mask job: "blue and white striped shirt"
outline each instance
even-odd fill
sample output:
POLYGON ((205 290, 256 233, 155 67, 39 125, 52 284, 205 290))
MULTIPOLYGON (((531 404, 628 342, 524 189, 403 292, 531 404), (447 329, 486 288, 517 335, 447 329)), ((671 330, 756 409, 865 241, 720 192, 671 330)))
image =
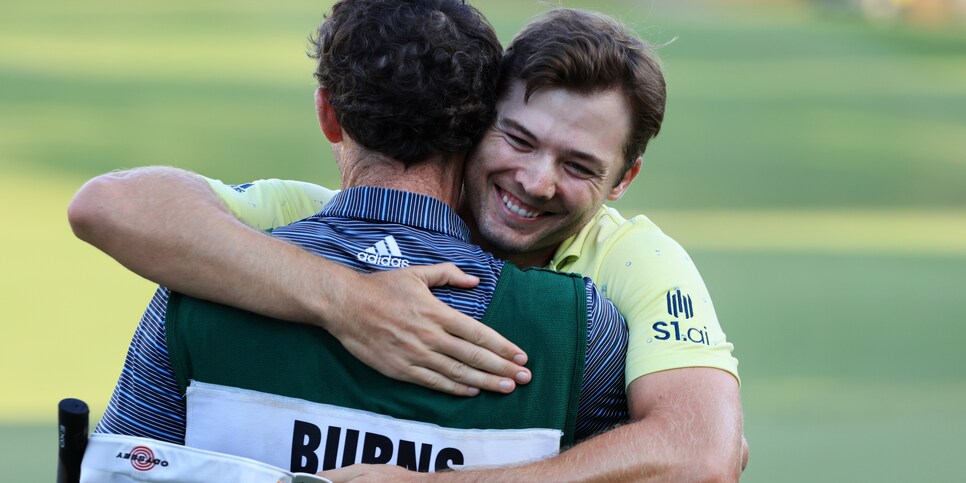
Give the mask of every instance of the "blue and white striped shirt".
MULTIPOLYGON (((363 272, 369 272, 405 266, 452 262, 465 272, 480 278, 480 284, 473 289, 433 288, 433 292, 439 299, 468 316, 480 320, 488 306, 504 263, 470 243, 470 230, 453 210, 439 200, 411 193, 379 188, 361 187, 343 190, 318 214, 274 231, 273 235, 301 246, 311 252, 363 272)), ((184 445, 186 405, 178 387, 166 345, 164 316, 170 291, 162 287, 158 289, 135 332, 122 372, 104 416, 94 431, 145 437, 184 445)), ((625 322, 611 302, 604 298, 590 280, 585 278, 588 315, 588 333, 586 361, 576 425, 576 439, 581 440, 628 419, 624 382, 624 365, 628 336, 625 322)))

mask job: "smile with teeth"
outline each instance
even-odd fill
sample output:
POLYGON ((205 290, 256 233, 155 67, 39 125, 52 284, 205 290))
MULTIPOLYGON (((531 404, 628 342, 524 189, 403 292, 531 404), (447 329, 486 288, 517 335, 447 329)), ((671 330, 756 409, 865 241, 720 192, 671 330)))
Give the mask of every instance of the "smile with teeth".
POLYGON ((511 199, 506 193, 501 191, 502 199, 505 205, 509 210, 522 217, 527 218, 534 218, 542 214, 542 212, 535 211, 531 212, 524 209, 514 203, 515 199, 511 199))

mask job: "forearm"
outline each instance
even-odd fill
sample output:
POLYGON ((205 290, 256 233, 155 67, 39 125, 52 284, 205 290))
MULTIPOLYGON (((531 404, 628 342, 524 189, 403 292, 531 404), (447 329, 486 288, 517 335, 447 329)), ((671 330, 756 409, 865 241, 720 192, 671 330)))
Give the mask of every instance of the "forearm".
POLYGON ((522 466, 493 470, 441 473, 434 478, 449 481, 737 481, 742 467, 742 418, 737 383, 730 374, 714 369, 689 367, 646 376, 631 384, 629 401, 635 421, 592 438, 550 459, 522 466), (675 381, 681 381, 685 388, 674 389, 675 381))
MULTIPOLYGON (((457 395, 475 395, 479 389, 510 393, 515 382, 526 383, 529 378, 523 351, 494 331, 437 300, 428 288, 445 285, 461 288, 474 287, 479 281, 450 264, 405 269, 366 276, 244 225, 226 208, 203 177, 175 168, 154 167, 114 173, 95 178, 82 187, 70 204, 68 218, 76 235, 111 256, 133 272, 176 291, 277 318, 313 324, 331 331, 354 356, 387 376, 457 395)), ((261 204, 280 201, 276 196, 260 200, 261 204)), ((272 227, 279 220, 269 217, 272 227)))
POLYGON ((671 481, 688 481, 672 476, 674 463, 662 438, 657 435, 661 428, 653 421, 641 420, 619 427, 584 442, 553 458, 521 466, 475 471, 440 473, 435 479, 448 482, 529 481, 660 481, 664 479, 671 481), (641 434, 652 434, 652 439, 641 438, 641 434))
POLYGON ((144 168, 136 170, 107 174, 90 181, 79 191, 71 203, 68 214, 72 228, 77 236, 100 249, 131 270, 146 278, 180 292, 280 318, 305 322, 317 322, 316 314, 325 313, 327 300, 338 299, 340 276, 353 276, 351 270, 313 256, 305 251, 250 228, 239 222, 214 194, 203 179, 191 173, 171 168, 144 168), (305 297, 310 294, 326 294, 331 297, 305 297), (325 269, 326 277, 319 276, 320 269, 325 269), (306 287, 306 283, 321 284, 306 287))
POLYGON ((706 445, 699 435, 686 435, 680 431, 682 425, 665 418, 649 417, 615 429, 584 442, 553 458, 525 465, 482 470, 450 471, 429 474, 411 472, 394 465, 359 464, 319 473, 335 483, 352 482, 362 483, 387 481, 412 482, 434 481, 462 483, 499 481, 505 482, 558 481, 654 482, 737 481, 740 472, 737 457, 731 449, 740 446, 740 438, 728 437, 725 443, 715 440, 706 445), (710 447, 716 442, 720 447, 710 447))
POLYGON ((733 477, 723 474, 717 475, 701 465, 699 447, 684 452, 687 442, 671 442, 666 436, 666 428, 655 421, 637 421, 610 431, 576 446, 552 459, 522 466, 489 470, 445 473, 437 475, 438 480, 447 482, 532 481, 635 481, 736 481, 739 472, 733 473, 733 477), (643 434, 650 435, 648 439, 642 438, 643 434))

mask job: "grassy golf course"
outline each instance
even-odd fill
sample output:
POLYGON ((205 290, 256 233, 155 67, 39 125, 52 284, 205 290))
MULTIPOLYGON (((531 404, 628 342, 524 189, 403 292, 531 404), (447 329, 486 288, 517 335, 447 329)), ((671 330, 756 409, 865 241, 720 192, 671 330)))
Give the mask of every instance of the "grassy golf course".
MULTIPOLYGON (((801 2, 633 1, 565 1, 562 5, 592 8, 620 17, 659 48, 669 87, 668 112, 662 133, 648 149, 643 172, 618 206, 627 214, 646 213, 689 250, 711 290, 720 319, 741 363, 745 429, 752 456, 744 482, 963 481, 966 420, 966 356, 959 343, 966 340, 966 286, 966 31, 962 24, 933 27, 872 24, 839 11, 822 11, 801 2)), ((66 204, 84 181, 105 171, 150 164, 179 166, 233 182, 274 177, 337 185, 337 171, 314 118, 312 64, 305 54, 306 40, 332 2, 284 1, 52 2, 0 6, 0 207, 4 221, 0 316, 0 473, 11 481, 52 481, 56 454, 55 406, 62 397, 79 397, 91 404, 93 423, 105 408, 135 326, 154 288, 72 235, 66 220, 66 204)), ((532 1, 472 1, 490 18, 504 42, 545 5, 532 1)))

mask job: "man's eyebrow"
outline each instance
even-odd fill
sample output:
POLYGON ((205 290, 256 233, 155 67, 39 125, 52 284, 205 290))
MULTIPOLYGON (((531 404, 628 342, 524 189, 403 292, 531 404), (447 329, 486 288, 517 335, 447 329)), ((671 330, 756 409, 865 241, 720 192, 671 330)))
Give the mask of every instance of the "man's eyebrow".
MULTIPOLYGON (((562 153, 569 157, 586 161, 594 164, 598 166, 606 166, 607 164, 603 159, 590 153, 574 149, 566 149, 562 153)), ((538 139, 535 135, 518 122, 512 119, 504 117, 499 117, 496 122, 496 126, 503 128, 510 128, 518 131, 525 136, 531 139, 538 139)))
POLYGON ((504 117, 498 119, 496 124, 500 127, 506 128, 510 128, 518 131, 525 136, 536 140, 536 136, 518 122, 512 119, 504 117))

